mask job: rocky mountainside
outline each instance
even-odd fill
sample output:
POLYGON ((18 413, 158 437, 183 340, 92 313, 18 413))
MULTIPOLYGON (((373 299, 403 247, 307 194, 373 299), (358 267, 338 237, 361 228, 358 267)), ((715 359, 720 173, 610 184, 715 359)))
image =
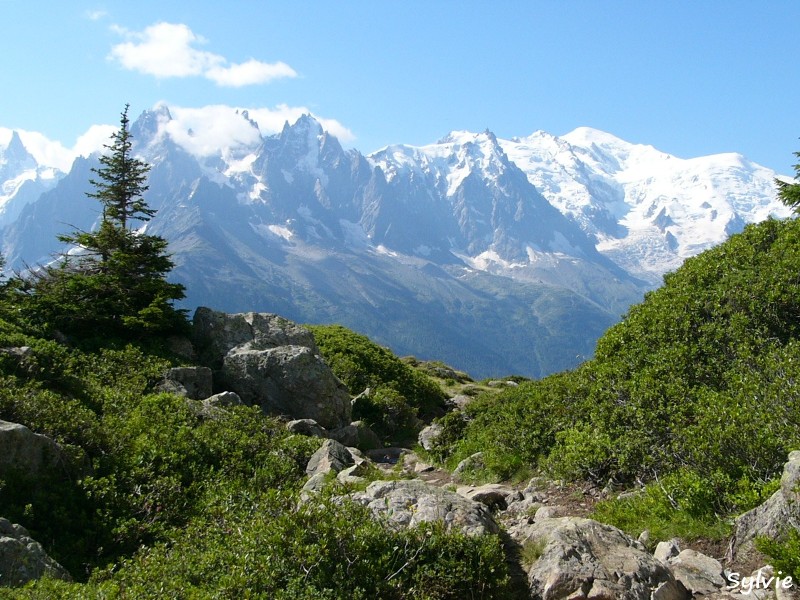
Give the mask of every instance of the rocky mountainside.
POLYGON ((792 212, 775 200, 774 172, 751 162, 739 154, 729 153, 683 160, 646 145, 631 144, 606 133, 588 128, 580 128, 560 138, 540 131, 528 137, 502 141, 502 147, 511 159, 523 169, 531 182, 559 210, 576 221, 582 229, 597 238, 597 249, 630 273, 657 285, 664 273, 674 270, 687 258, 723 241, 731 234, 741 231, 745 224, 759 222, 770 216, 785 217, 792 212))
POLYGON ((7 144, 0 146, 0 226, 11 223, 18 217, 20 212, 25 205, 36 200, 43 192, 53 187, 64 174, 56 168, 39 163, 36 159, 25 147, 22 140, 17 132, 13 132, 7 144))
MULTIPOLYGON (((537 376, 571 367, 592 354, 595 339, 671 267, 747 223, 781 211, 767 182, 773 173, 743 160, 711 158, 684 161, 586 129, 558 138, 540 133, 523 140, 499 140, 491 133, 454 132, 436 144, 422 147, 391 146, 367 156, 344 148, 309 115, 274 135, 264 137, 246 111, 237 114, 224 142, 215 127, 184 129, 165 106, 143 113, 132 128, 137 153, 152 165, 147 200, 159 212, 146 229, 169 240, 176 266, 172 277, 187 286, 189 308, 202 304, 229 311, 268 310, 302 322, 338 322, 362 332, 399 353, 441 359, 479 376, 514 372, 537 376), (663 163, 687 165, 668 172, 663 163)), ((79 158, 53 188, 25 201, 20 192, 10 193, 4 206, 20 211, 0 231, 4 253, 13 268, 43 262, 60 249, 54 237, 74 227, 90 230, 99 215, 94 201, 85 197, 96 158, 79 158)), ((20 155, 18 140, 7 148, 5 155, 20 155)))

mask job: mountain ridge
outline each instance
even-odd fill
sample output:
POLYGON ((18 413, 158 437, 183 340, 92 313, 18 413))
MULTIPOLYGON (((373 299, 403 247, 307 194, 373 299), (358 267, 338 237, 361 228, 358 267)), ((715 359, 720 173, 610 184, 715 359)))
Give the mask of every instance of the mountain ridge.
MULTIPOLYGON (((780 206, 766 196, 762 184, 768 170, 721 171, 723 183, 703 173, 712 186, 710 208, 697 209, 681 197, 634 197, 642 181, 614 180, 615 174, 639 172, 625 167, 638 152, 657 165, 683 160, 587 128, 570 135, 591 140, 585 149, 543 132, 514 140, 501 140, 492 133, 455 132, 428 146, 391 145, 365 156, 355 149, 346 149, 309 114, 274 135, 262 135, 247 111, 236 112, 227 130, 183 128, 165 104, 142 114, 131 126, 136 152, 150 164, 148 203, 160 212, 145 228, 169 240, 176 266, 172 276, 188 288, 187 307, 202 304, 229 311, 269 310, 303 322, 341 322, 402 353, 442 359, 479 376, 515 372, 537 376, 572 366, 591 355, 595 339, 660 278, 663 269, 715 240, 682 235, 698 214, 726 224, 726 234, 780 206), (747 177, 760 183, 758 201, 742 202, 747 177), (728 198, 741 212, 720 213, 728 198)), ((98 213, 84 196, 95 157, 80 160, 51 188, 20 208, 19 216, 0 230, 4 253, 13 268, 44 261, 60 249, 54 238, 68 226, 91 230, 98 213)))

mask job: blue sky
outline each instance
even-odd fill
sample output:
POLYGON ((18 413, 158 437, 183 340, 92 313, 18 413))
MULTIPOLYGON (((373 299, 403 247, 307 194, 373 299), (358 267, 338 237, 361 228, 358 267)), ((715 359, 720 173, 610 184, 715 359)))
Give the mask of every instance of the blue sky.
POLYGON ((432 143, 454 129, 491 130, 500 137, 525 136, 540 129, 560 136, 582 125, 604 130, 633 143, 646 143, 683 158, 733 150, 783 173, 792 174, 793 152, 800 149, 799 77, 796 55, 796 29, 800 19, 800 3, 795 0, 753 1, 572 1, 460 2, 441 0, 307 2, 287 1, 170 2, 143 0, 120 2, 0 0, 0 128, 38 131, 70 148, 93 124, 116 124, 123 105, 130 102, 133 117, 161 102, 189 109, 220 104, 261 110, 266 130, 303 111, 319 116, 349 145, 367 153, 391 143, 421 144, 432 143))

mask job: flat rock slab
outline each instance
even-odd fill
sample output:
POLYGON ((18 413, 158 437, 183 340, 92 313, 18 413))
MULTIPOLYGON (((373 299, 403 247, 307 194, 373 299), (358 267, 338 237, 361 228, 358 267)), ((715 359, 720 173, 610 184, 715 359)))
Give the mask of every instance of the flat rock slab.
POLYGON ((459 531, 469 535, 496 534, 499 529, 486 506, 447 490, 429 485, 419 480, 398 480, 396 481, 376 481, 370 484, 365 491, 351 495, 352 500, 370 508, 373 513, 386 519, 397 526, 412 527, 421 523, 439 521, 445 524, 447 529, 459 531))

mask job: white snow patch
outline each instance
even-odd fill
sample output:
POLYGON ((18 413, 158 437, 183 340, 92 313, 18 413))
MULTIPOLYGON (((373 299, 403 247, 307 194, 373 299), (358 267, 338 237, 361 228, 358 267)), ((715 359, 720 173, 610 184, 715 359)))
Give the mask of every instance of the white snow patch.
POLYGON ((369 246, 371 241, 360 224, 351 222, 344 219, 340 219, 339 222, 344 236, 345 242, 348 246, 355 248, 365 248, 369 246))
POLYGON ((517 263, 505 260, 493 249, 489 249, 473 257, 462 255, 458 256, 468 265, 477 270, 494 272, 498 269, 505 270, 511 270, 525 267, 527 263, 517 263))
POLYGON ((551 250, 554 252, 572 256, 583 256, 583 251, 579 248, 573 246, 560 231, 553 231, 554 239, 551 245, 551 250))
POLYGON ((397 257, 399 253, 393 251, 381 244, 375 247, 378 254, 380 254, 392 257, 397 257))
POLYGON ((248 198, 252 201, 256 201, 260 199, 263 192, 267 189, 265 185, 260 181, 254 184, 248 193, 248 198))
POLYGON ((243 156, 237 157, 232 156, 229 151, 222 156, 227 166, 223 173, 229 178, 241 173, 250 173, 252 170, 252 166, 257 157, 256 153, 249 153, 243 156))
POLYGON ((400 173, 418 173, 424 177, 429 176, 435 181, 446 183, 445 196, 453 196, 466 178, 472 173, 478 173, 482 178, 495 180, 506 168, 504 155, 497 145, 493 136, 486 132, 477 134, 465 131, 454 131, 437 143, 419 147, 402 145, 388 146, 367 156, 372 165, 380 167, 388 181, 392 181, 400 173))
POLYGON ((294 237, 294 233, 289 229, 287 227, 275 224, 267 225, 267 229, 273 234, 284 239, 284 240, 289 241, 294 237))
MULTIPOLYGON (((680 265, 683 259, 721 242, 728 237, 727 225, 732 222, 752 223, 761 221, 769 216, 786 217, 791 213, 777 200, 773 180, 777 174, 734 153, 684 159, 667 154, 647 145, 629 143, 610 134, 589 128, 579 128, 561 138, 539 131, 525 138, 498 141, 508 157, 525 172, 529 180, 549 202, 598 240, 597 249, 625 268, 649 280, 660 281, 662 275, 680 265), (666 233, 673 235, 669 243, 666 233)), ((575 250, 562 243, 552 249, 570 253, 575 250)))

